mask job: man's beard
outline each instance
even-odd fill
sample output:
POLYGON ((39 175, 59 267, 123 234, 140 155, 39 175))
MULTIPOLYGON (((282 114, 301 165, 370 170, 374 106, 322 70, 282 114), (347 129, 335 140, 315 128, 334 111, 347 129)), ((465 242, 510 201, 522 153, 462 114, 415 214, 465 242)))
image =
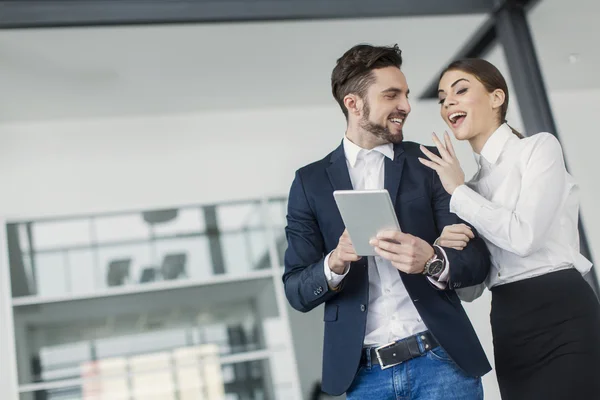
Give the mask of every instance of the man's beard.
MULTIPOLYGON (((363 116, 360 121, 359 126, 366 131, 383 140, 387 143, 397 144, 403 142, 403 133, 401 128, 400 133, 396 134, 392 133, 387 127, 370 121, 369 119, 370 113, 370 109, 369 105, 366 101, 363 108, 363 116)), ((404 120, 408 114, 402 113, 397 113, 389 117, 391 118, 400 118, 404 120)))

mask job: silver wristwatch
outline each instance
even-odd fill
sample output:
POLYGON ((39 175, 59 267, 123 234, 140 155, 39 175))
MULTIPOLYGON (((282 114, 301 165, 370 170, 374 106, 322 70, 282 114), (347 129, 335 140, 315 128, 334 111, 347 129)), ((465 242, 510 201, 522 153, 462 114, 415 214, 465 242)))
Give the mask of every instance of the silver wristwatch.
POLYGON ((433 246, 434 252, 433 257, 428 260, 425 265, 423 273, 424 275, 433 276, 437 276, 443 271, 445 263, 444 260, 443 255, 439 249, 435 245, 433 246))

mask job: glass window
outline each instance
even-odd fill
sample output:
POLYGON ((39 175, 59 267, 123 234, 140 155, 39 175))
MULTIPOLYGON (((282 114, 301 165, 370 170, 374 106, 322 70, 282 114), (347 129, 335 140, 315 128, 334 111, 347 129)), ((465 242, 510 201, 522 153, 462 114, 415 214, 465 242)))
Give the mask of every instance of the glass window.
POLYGON ((27 252, 31 249, 27 228, 27 224, 19 224, 17 230, 18 228, 19 245, 21 249, 21 251, 26 252, 27 252))
POLYGON ((74 250, 67 253, 67 259, 69 279, 70 281, 69 286, 72 294, 83 294, 92 293, 100 287, 97 268, 96 257, 97 254, 91 249, 83 249, 81 250, 74 250))
POLYGON ((238 231, 245 228, 258 227, 262 227, 262 217, 261 204, 257 202, 249 203, 225 205, 220 205, 216 208, 218 227, 220 231, 238 231))
MULTIPOLYGON (((218 359, 210 361, 208 349, 196 348, 197 352, 201 353, 203 362, 181 366, 179 358, 171 353, 160 353, 127 359, 119 358, 87 362, 82 368, 84 379, 82 384, 53 389, 39 390, 20 394, 20 400, 29 400, 40 398, 51 400, 144 400, 152 399, 169 400, 225 399, 230 400, 263 400, 268 398, 268 381, 264 376, 266 361, 260 360, 231 364, 221 365, 218 359)), ((277 389, 276 393, 286 394, 291 392, 277 389)), ((276 397, 277 400, 293 397, 276 397)))
POLYGON ((270 250, 266 232, 263 228, 258 230, 250 230, 243 232, 246 236, 246 242, 249 249, 250 257, 252 264, 254 270, 261 269, 270 268, 270 250))
POLYGON ((22 258, 23 266, 25 274, 25 277, 27 281, 28 294, 33 294, 37 292, 36 284, 37 285, 36 281, 37 277, 32 265, 31 258, 29 254, 22 253, 22 258))
POLYGON ((67 253, 42 253, 35 256, 36 263, 37 285, 37 294, 40 296, 56 296, 63 295, 70 292, 73 285, 67 263, 67 253))
MULTIPOLYGON (((91 400, 91 397, 85 397, 80 387, 78 386, 71 386, 73 387, 57 388, 58 389, 40 390, 35 392, 25 393, 20 393, 20 400, 32 400, 36 399, 53 400, 91 400)), ((116 398, 113 400, 126 400, 116 398)), ((94 400, 100 400, 100 398, 94 398, 94 400)))
POLYGON ((130 356, 156 352, 161 350, 177 348, 186 346, 187 338, 185 329, 173 329, 171 330, 164 330, 153 332, 147 332, 136 334, 132 334, 115 337, 100 339, 96 341, 96 350, 98 359, 125 356, 130 356))
POLYGON ((58 221, 36 222, 32 224, 32 229, 33 243, 36 249, 42 249, 59 248, 72 246, 87 245, 91 244, 91 228, 89 219, 73 219, 75 220, 58 221))
POLYGON ((199 280, 205 279, 213 275, 212 264, 208 241, 208 237, 203 236, 189 238, 162 240, 152 244, 156 253, 156 265, 159 269, 157 275, 166 280, 185 278, 199 280))
POLYGON ((155 255, 155 251, 151 243, 145 243, 104 247, 100 247, 97 251, 97 273, 96 287, 101 288, 118 287, 135 284, 141 281, 142 273, 146 268, 157 268, 158 259, 155 255))
POLYGON ((95 217, 93 223, 95 231, 96 239, 99 243, 125 241, 123 240, 150 239, 150 227, 139 213, 127 215, 106 216, 95 217))
POLYGON ((154 234, 158 236, 165 235, 177 235, 203 232, 205 228, 204 214, 201 208, 197 207, 198 208, 189 208, 179 209, 176 215, 172 220, 160 223, 154 224, 153 227, 154 234))
POLYGON ((287 211, 287 200, 280 199, 282 200, 273 200, 269 201, 268 206, 268 210, 269 220, 272 226, 279 227, 285 227, 287 223, 286 219, 287 211))
POLYGON ((225 265, 225 269, 227 273, 236 274, 240 274, 270 267, 270 256, 266 233, 263 229, 257 229, 238 232, 223 232, 220 239, 225 265))
POLYGON ((69 294, 80 294, 91 293, 98 288, 98 277, 95 268, 96 262, 93 251, 89 249, 76 250, 57 252, 40 253, 35 255, 35 277, 33 274, 28 255, 23 257, 24 267, 30 281, 37 283, 36 292, 38 296, 57 296, 69 294))
POLYGON ((41 375, 38 379, 45 381, 49 381, 63 379, 70 379, 79 375, 79 367, 80 363, 88 361, 92 358, 90 342, 75 342, 56 346, 42 347, 39 353, 39 362, 41 375))
MULTIPOLYGON (((113 292, 114 296, 104 296, 74 301, 49 302, 40 306, 15 305, 13 313, 19 332, 15 335, 20 385, 52 383, 53 389, 40 390, 40 397, 47 399, 145 399, 160 392, 160 399, 195 399, 198 393, 212 394, 218 398, 263 399, 290 389, 288 372, 283 366, 276 374, 276 383, 271 380, 272 359, 257 349, 283 351, 288 345, 278 314, 272 275, 264 278, 202 285, 147 285, 148 290, 113 292), (66 379, 83 379, 84 384, 68 387, 66 379), (238 362, 240 353, 249 361, 238 362)), ((191 279, 198 283, 222 273, 241 275, 271 267, 271 236, 263 219, 266 210, 264 203, 254 201, 248 203, 160 210, 55 221, 31 222, 33 238, 30 244, 26 223, 9 227, 9 251, 18 251, 18 258, 11 253, 11 273, 17 271, 20 286, 36 286, 36 294, 41 297, 95 294, 112 289, 168 280, 191 279), (212 265, 219 258, 223 265, 212 265)), ((278 216, 284 208, 282 201, 276 201, 267 208, 278 216)), ((36 397, 23 392, 20 398, 30 400, 36 397)))
POLYGON ((285 228, 287 224, 286 216, 287 212, 287 200, 273 200, 268 203, 269 215, 269 219, 273 228, 275 238, 278 261, 280 266, 283 266, 284 262, 284 255, 287 248, 287 240, 285 234, 285 228))

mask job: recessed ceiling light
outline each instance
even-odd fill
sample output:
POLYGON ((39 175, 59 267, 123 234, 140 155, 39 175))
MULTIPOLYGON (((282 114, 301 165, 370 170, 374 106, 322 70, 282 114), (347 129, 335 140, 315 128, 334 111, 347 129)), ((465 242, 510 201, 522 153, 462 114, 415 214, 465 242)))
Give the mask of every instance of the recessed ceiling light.
POLYGON ((573 64, 578 63, 580 58, 578 53, 571 53, 568 58, 570 63, 573 64))

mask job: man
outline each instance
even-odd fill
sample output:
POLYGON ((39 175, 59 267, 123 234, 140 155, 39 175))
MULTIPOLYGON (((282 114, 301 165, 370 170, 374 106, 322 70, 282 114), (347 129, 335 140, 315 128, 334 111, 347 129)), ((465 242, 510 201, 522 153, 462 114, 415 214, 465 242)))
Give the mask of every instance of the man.
POLYGON ((290 190, 286 232, 288 242, 283 279, 287 298, 295 309, 306 313, 324 302, 325 327, 322 384, 324 392, 334 395, 347 394, 348 399, 391 399, 404 398, 430 400, 483 399, 481 377, 491 369, 473 328, 454 290, 483 282, 489 270, 489 254, 484 243, 474 232, 473 237, 462 251, 432 245, 445 226, 462 222, 449 211, 449 197, 436 174, 418 162, 422 154, 417 143, 403 142, 403 126, 410 111, 406 79, 400 68, 402 63, 399 47, 379 47, 359 45, 350 49, 338 60, 331 77, 333 95, 347 118, 347 131, 341 145, 323 159, 298 170, 290 190), (384 189, 389 190, 402 232, 386 231, 371 242, 380 256, 359 258, 355 253, 333 197, 333 190, 384 189))

